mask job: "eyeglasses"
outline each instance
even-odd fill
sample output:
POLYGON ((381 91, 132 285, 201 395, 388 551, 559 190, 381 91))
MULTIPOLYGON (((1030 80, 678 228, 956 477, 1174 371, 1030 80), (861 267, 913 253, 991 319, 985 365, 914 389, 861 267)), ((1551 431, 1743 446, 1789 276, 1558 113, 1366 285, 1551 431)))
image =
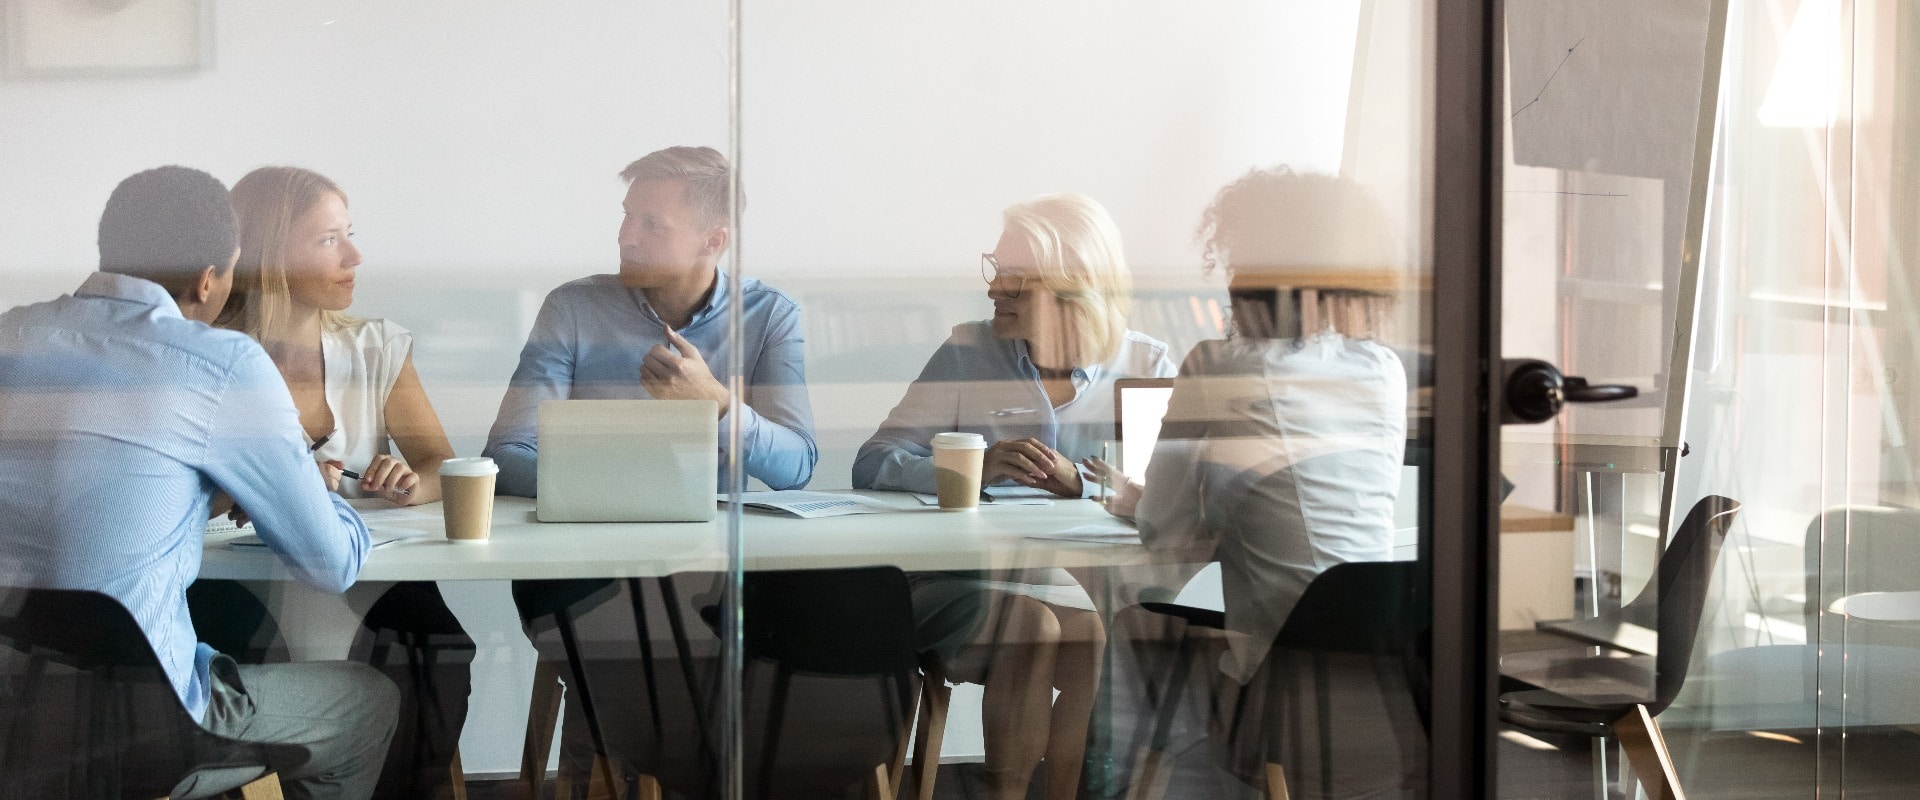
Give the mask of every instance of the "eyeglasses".
POLYGON ((981 253, 981 275, 990 287, 999 281, 1006 296, 1010 298, 1020 297, 1030 276, 1003 273, 992 252, 981 253))

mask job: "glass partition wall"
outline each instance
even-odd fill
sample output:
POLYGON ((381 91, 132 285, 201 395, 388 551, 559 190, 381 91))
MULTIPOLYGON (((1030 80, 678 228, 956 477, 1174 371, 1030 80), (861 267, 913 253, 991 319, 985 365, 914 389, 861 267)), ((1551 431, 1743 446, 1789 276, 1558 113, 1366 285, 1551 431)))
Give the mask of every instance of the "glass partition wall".
MULTIPOLYGON (((1674 536, 1690 503, 1718 494, 1740 508, 1709 571, 1695 634, 1677 642, 1693 655, 1671 704, 1658 717, 1687 793, 1793 797, 1896 794, 1912 786, 1910 579, 1914 527, 1908 391, 1913 294, 1908 276, 1914 226, 1915 17, 1897 2, 1728 2, 1697 293, 1681 457, 1673 475, 1506 453, 1509 466, 1528 475, 1514 496, 1573 517, 1569 531, 1522 544, 1530 552, 1573 557, 1574 570, 1541 582, 1538 567, 1503 558, 1503 676, 1575 691, 1607 690, 1643 677, 1675 642, 1629 629, 1584 654, 1609 656, 1607 670, 1546 675, 1539 666, 1565 662, 1564 647, 1599 643, 1592 635, 1570 641, 1559 619, 1615 616, 1656 629, 1669 620, 1633 619, 1633 607, 1658 594, 1653 578, 1675 557, 1674 536), (1665 518, 1657 494, 1671 477, 1677 501, 1665 518)), ((1595 28, 1586 40, 1543 25, 1519 25, 1510 11, 1508 33, 1513 101, 1504 260, 1508 353, 1586 362, 1569 370, 1671 392, 1676 384, 1633 364, 1637 353, 1660 355, 1681 288, 1671 267, 1682 252, 1652 242, 1676 195, 1631 168, 1547 164, 1526 154, 1527 119, 1525 107, 1543 70, 1597 56, 1632 33, 1641 44, 1675 32, 1677 21, 1652 14, 1595 28)), ((1635 791, 1616 745, 1509 728, 1502 729, 1501 795, 1515 797, 1635 791)), ((1570 442, 1592 421, 1584 408, 1548 436, 1570 442)), ((1601 90, 1564 99, 1603 108, 1617 95, 1601 90)), ((1662 4, 1662 14, 1684 17, 1711 4, 1662 4)), ((1650 124, 1636 135, 1642 154, 1658 130, 1650 124)), ((1659 93, 1625 81, 1622 95, 1659 93)))
MULTIPOLYGON (((739 171, 747 200, 736 251, 742 274, 799 307, 814 458, 805 496, 756 495, 743 517, 742 796, 853 796, 881 785, 923 797, 1105 797, 1408 796, 1426 793, 1425 576, 1421 459, 1428 442, 1428 112, 1431 21, 1422 7, 1389 3, 1168 5, 998 2, 961 9, 858 3, 806 8, 752 1, 740 3, 739 171)), ((739 338, 756 346, 766 338, 746 292, 739 338)))

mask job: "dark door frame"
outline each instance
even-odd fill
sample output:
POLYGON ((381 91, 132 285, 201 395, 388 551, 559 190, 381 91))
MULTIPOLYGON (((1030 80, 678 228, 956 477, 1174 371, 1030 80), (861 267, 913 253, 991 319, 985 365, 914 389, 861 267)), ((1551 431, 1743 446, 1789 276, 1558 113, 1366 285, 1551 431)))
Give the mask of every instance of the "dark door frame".
POLYGON ((1428 499, 1421 556, 1432 568, 1431 742, 1429 752, 1429 798, 1469 800, 1492 797, 1495 789, 1494 748, 1497 665, 1498 463, 1499 266, 1501 165, 1499 84, 1503 19, 1501 0, 1435 0, 1433 7, 1431 190, 1426 205, 1431 211, 1432 296, 1428 307, 1434 366, 1431 402, 1433 464, 1422 472, 1422 492, 1428 499))

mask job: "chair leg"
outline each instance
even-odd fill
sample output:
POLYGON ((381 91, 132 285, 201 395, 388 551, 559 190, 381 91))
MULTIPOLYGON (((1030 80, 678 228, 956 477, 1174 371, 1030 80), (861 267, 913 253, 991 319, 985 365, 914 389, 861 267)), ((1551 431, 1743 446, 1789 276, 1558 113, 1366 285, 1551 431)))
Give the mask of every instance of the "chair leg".
POLYGON ((1658 725, 1643 705, 1636 705, 1626 716, 1614 722, 1612 726, 1641 785, 1651 800, 1685 800, 1672 759, 1658 725))
POLYGON ((657 779, 652 776, 643 773, 638 776, 636 796, 638 800, 662 800, 663 796, 662 789, 657 779))
POLYGON ((549 662, 543 660, 536 663, 524 742, 520 777, 528 800, 538 800, 544 780, 564 691, 557 672, 549 662))
POLYGON ((1285 772, 1281 764, 1268 762, 1265 769, 1266 793, 1266 800, 1291 800, 1287 785, 1285 772))
POLYGON ((449 779, 453 800, 468 800, 460 754, 457 745, 449 769, 449 779))
POLYGON ((589 778, 587 796, 587 800, 619 800, 624 794, 624 784, 618 778, 610 758, 604 755, 595 755, 589 778))
POLYGON ((871 776, 867 782, 867 793, 870 800, 896 800, 894 790, 890 783, 886 764, 876 764, 873 769, 871 776))
POLYGON ((937 776, 952 687, 947 686, 943 670, 936 667, 926 672, 922 685, 922 700, 913 758, 917 800, 932 800, 937 776))
MULTIPOLYGON (((895 749, 888 766, 889 782, 897 791, 901 789, 914 725, 924 692, 913 694, 905 711, 906 716, 899 726, 895 749)), ((889 720, 892 721, 893 715, 889 712, 889 720)))
POLYGON ((1171 773, 1165 752, 1150 745, 1138 750, 1125 800, 1159 800, 1165 796, 1170 781, 1171 773))
POLYGON ((277 773, 269 773, 264 776, 240 787, 240 792, 243 800, 284 800, 280 783, 277 773))

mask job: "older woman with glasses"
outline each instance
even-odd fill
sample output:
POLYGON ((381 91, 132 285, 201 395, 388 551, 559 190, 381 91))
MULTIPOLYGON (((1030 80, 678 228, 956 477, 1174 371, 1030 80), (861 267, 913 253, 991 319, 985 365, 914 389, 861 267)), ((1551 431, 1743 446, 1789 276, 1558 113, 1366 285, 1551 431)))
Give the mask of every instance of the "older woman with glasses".
MULTIPOLYGON (((1127 328, 1131 283, 1117 228, 1101 205, 1084 196, 1064 194, 1038 197, 1005 210, 1003 232, 994 250, 981 256, 993 319, 957 325, 877 432, 860 449, 852 476, 856 488, 935 492, 930 439, 943 432, 978 432, 990 443, 984 462, 984 483, 1030 487, 1062 497, 1080 498, 1091 489, 1075 462, 1096 455, 1113 435, 1112 384, 1115 379, 1172 376, 1176 370, 1163 343, 1127 328)), ((1025 798, 1033 772, 1045 756, 1049 798, 1076 796, 1105 632, 1085 591, 1062 570, 1022 570, 1013 574, 927 573, 911 576, 921 647, 939 656, 953 679, 984 684, 985 769, 994 798, 1025 798)))

